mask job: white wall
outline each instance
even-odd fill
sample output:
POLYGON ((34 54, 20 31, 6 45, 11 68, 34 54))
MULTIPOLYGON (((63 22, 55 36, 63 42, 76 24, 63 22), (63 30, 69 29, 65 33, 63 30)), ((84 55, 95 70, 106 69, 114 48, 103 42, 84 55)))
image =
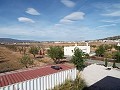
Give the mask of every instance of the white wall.
POLYGON ((67 70, 52 74, 44 76, 29 80, 22 82, 16 83, 8 86, 2 87, 0 87, 0 90, 46 90, 54 88, 56 85, 59 85, 63 83, 63 81, 64 83, 66 79, 70 79, 74 80, 76 77, 76 68, 71 69, 67 70))
POLYGON ((72 56, 74 54, 74 50, 76 47, 80 49, 84 52, 89 54, 90 52, 90 46, 71 46, 69 47, 64 47, 64 55, 67 56, 72 56))

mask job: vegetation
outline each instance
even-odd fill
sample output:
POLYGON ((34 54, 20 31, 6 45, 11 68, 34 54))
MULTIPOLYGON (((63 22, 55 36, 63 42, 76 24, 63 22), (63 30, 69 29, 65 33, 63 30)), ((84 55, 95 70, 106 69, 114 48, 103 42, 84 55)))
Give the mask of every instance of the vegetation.
POLYGON ((89 54, 84 54, 84 58, 87 59, 91 58, 90 57, 89 54))
POLYGON ((23 50, 23 47, 18 47, 18 50, 20 53, 21 54, 23 50))
POLYGON ((13 45, 5 45, 5 47, 11 50, 16 52, 17 50, 17 46, 13 45))
POLYGON ((114 55, 114 57, 116 61, 116 62, 120 63, 120 52, 118 50, 114 55))
POLYGON ((86 87, 86 85, 83 79, 79 76, 77 76, 77 77, 74 81, 70 80, 66 80, 65 83, 61 84, 63 85, 56 86, 53 90, 84 90, 82 89, 86 87))
POLYGON ((33 53, 33 55, 35 59, 35 55, 38 54, 39 49, 38 48, 38 47, 33 46, 31 47, 30 47, 29 51, 32 55, 33 53))
POLYGON ((113 58, 113 53, 111 52, 105 52, 104 54, 104 58, 109 59, 109 58, 113 58))
POLYGON ((60 58, 61 60, 64 56, 64 53, 62 47, 56 46, 54 47, 50 47, 50 49, 48 51, 48 56, 53 59, 55 63, 60 63, 60 58))
POLYGON ((114 60, 113 65, 112 67, 115 68, 117 67, 115 62, 114 60))
POLYGON ((108 61, 109 60, 105 59, 105 67, 107 67, 108 63, 108 61))
POLYGON ((20 60, 21 65, 22 63, 27 69, 28 67, 28 66, 33 64, 33 60, 31 59, 30 58, 28 55, 24 55, 20 60))
POLYGON ((116 50, 120 52, 120 46, 114 45, 116 46, 114 46, 116 50))
POLYGON ((75 48, 74 53, 74 55, 73 55, 71 60, 72 62, 76 67, 79 71, 83 69, 84 67, 84 61, 85 61, 83 56, 84 56, 83 52, 78 48, 75 48))
POLYGON ((100 57, 104 56, 105 51, 105 47, 102 45, 100 45, 96 50, 95 52, 97 56, 102 56, 100 57))

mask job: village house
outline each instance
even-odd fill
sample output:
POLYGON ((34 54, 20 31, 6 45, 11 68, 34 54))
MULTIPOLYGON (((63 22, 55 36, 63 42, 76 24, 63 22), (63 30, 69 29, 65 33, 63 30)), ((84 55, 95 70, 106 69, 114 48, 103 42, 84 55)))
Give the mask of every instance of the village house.
POLYGON ((67 56, 72 56, 74 53, 74 49, 77 48, 81 49, 82 51, 83 52, 87 54, 91 53, 90 52, 90 47, 86 41, 86 46, 77 46, 77 44, 75 44, 75 46, 64 47, 64 55, 67 56))

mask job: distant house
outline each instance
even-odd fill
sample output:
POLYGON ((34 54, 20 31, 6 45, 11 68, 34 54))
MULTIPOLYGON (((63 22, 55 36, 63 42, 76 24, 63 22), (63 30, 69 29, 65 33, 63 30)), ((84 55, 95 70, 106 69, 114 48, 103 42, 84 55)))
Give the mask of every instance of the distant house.
POLYGON ((70 79, 74 80, 76 77, 76 68, 66 65, 62 64, 60 64, 56 66, 50 66, 52 65, 42 67, 29 69, 25 70, 19 70, 10 72, 2 73, 0 75, 0 90, 46 90, 51 89, 57 85, 62 84, 66 79, 70 79))
POLYGON ((67 56, 72 56, 74 53, 74 49, 77 48, 81 49, 83 52, 89 54, 90 52, 90 45, 89 47, 88 43, 86 43, 86 46, 77 46, 77 44, 75 44, 75 46, 64 47, 64 55, 67 56))

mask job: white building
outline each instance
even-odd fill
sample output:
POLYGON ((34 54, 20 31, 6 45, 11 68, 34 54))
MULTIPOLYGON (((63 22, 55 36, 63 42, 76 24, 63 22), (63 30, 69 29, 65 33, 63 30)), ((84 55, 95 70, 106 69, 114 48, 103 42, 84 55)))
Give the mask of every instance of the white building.
POLYGON ((120 43, 118 43, 117 46, 120 46, 120 43))
POLYGON ((0 76, 0 90, 46 90, 54 88, 57 85, 59 85, 63 83, 66 79, 70 79, 74 80, 76 77, 76 68, 66 65, 62 64, 60 64, 56 66, 46 66, 32 69, 22 70, 23 71, 19 70, 5 73, 1 73, 0 76))
POLYGON ((67 56, 72 56, 74 54, 74 50, 76 47, 80 49, 85 53, 89 54, 90 52, 90 45, 89 47, 87 42, 86 45, 87 46, 77 46, 77 44, 75 44, 75 46, 64 47, 64 55, 67 56))

